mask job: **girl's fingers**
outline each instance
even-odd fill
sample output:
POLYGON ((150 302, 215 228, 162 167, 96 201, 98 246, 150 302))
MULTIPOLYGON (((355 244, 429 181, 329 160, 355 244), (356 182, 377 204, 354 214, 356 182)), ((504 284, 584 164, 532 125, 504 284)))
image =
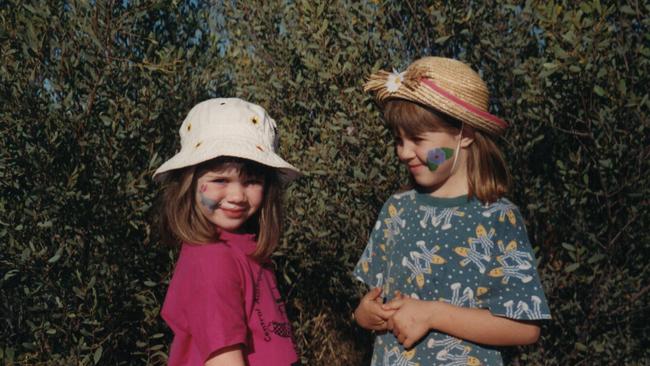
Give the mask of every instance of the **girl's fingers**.
POLYGON ((382 330, 386 329, 386 323, 385 321, 381 319, 377 319, 372 327, 374 331, 375 330, 378 331, 378 330, 382 330))
POLYGON ((385 321, 392 315, 394 311, 386 310, 384 310, 380 303, 372 302, 370 302, 367 307, 368 312, 374 317, 383 321, 385 321))
POLYGON ((392 300, 386 304, 383 304, 382 307, 383 310, 398 310, 402 305, 404 301, 400 298, 401 299, 398 299, 397 298, 392 300))
POLYGON ((375 301, 376 300, 381 296, 382 290, 381 288, 377 287, 375 288, 374 288, 365 296, 367 296, 369 300, 375 301))

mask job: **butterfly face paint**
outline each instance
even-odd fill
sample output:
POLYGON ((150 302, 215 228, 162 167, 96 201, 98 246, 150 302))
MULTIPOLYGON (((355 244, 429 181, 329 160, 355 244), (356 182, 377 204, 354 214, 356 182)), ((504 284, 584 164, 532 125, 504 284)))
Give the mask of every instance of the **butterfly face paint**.
POLYGON ((217 201, 209 198, 203 193, 207 190, 207 186, 206 184, 202 184, 199 190, 200 204, 210 211, 214 211, 215 210, 220 206, 220 202, 217 201))
POLYGON ((430 171, 435 171, 446 161, 451 158, 454 154, 454 150, 450 148, 442 147, 444 148, 436 148, 432 149, 427 152, 427 159, 426 163, 430 171))

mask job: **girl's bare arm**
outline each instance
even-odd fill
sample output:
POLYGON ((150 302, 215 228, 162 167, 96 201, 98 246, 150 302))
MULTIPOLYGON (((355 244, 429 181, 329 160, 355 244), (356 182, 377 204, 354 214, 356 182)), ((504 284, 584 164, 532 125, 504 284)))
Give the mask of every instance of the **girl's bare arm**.
POLYGON ((212 354, 208 360, 206 361, 205 366, 246 366, 240 344, 226 347, 212 354))
POLYGON ((526 322, 493 315, 488 309, 481 309, 460 307, 442 302, 432 302, 434 314, 432 318, 432 327, 448 334, 477 343, 499 346, 516 345, 522 345, 534 343, 539 339, 540 327, 533 322, 526 322))
POLYGON ((401 343, 408 348, 418 341, 432 329, 472 342, 488 345, 502 346, 530 344, 536 342, 539 337, 540 327, 533 322, 520 321, 493 315, 488 309, 482 309, 461 307, 438 301, 425 301, 409 298, 405 298, 392 301, 383 307, 387 310, 396 310, 395 314, 388 320, 387 328, 392 331, 401 343))

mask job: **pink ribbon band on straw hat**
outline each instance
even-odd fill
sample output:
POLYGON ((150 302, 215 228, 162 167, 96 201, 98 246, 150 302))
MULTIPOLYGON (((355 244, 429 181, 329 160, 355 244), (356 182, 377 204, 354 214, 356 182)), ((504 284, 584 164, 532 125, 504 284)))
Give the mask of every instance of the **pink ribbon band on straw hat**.
POLYGON ((472 113, 488 120, 495 123, 503 128, 507 128, 509 123, 489 113, 478 108, 471 104, 466 102, 445 90, 437 85, 431 80, 425 77, 421 77, 420 81, 436 92, 472 113))

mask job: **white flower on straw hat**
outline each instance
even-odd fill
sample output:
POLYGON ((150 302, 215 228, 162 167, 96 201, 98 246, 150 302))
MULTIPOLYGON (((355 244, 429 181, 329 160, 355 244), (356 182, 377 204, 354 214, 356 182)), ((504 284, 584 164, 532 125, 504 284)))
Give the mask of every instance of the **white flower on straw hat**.
POLYGON ((401 72, 397 72, 394 68, 392 72, 387 76, 386 81, 385 87, 388 92, 393 93, 397 91, 402 85, 402 83, 404 79, 405 71, 401 72))

